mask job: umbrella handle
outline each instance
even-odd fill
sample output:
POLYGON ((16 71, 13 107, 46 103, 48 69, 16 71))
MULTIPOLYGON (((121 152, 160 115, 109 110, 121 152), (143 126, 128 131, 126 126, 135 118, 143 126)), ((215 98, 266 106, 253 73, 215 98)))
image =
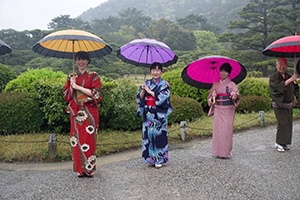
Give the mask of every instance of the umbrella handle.
POLYGON ((213 97, 210 99, 210 102, 213 106, 215 103, 215 97, 213 97), (212 99, 212 100, 211 101, 211 99, 212 99))

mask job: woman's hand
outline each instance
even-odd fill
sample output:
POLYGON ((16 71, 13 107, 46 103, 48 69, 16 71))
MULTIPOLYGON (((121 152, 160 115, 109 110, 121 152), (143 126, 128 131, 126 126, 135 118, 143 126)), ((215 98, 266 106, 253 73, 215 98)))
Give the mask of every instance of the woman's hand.
POLYGON ((74 89, 78 89, 78 85, 76 83, 76 78, 73 77, 70 79, 71 83, 71 87, 74 89))
POLYGON ((155 93, 149 89, 149 87, 145 84, 147 83, 143 83, 142 88, 145 92, 146 90, 146 92, 154 97, 155 93))
POLYGON ((237 100, 237 95, 235 94, 233 94, 231 98, 234 102, 235 101, 237 100))
POLYGON ((217 96, 217 94, 215 90, 213 90, 212 95, 213 98, 216 98, 217 96))

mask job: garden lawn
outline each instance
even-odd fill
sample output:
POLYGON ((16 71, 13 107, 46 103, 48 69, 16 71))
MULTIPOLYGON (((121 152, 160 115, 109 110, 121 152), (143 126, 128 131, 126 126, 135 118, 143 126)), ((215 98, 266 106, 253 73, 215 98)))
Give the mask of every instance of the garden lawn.
MULTIPOLYGON (((36 133, 32 134, 19 134, 3 136, 0 136, 0 161, 9 162, 46 162, 48 155, 48 135, 51 133, 36 133)), ((105 130, 99 132, 97 138, 96 155, 98 156, 110 154, 130 149, 141 147, 142 134, 141 130, 135 131, 121 131, 105 130)), ((206 137, 210 137, 212 133, 212 117, 203 116, 201 118, 187 124, 188 132, 188 137, 187 141, 197 138, 206 137)), ((259 117, 259 113, 237 114, 236 112, 234 124, 234 132, 245 129, 257 126, 260 126, 259 117)), ((69 134, 64 135, 58 134, 57 137, 58 142, 57 146, 58 156, 57 161, 62 162, 66 160, 71 160, 71 149, 69 141, 69 134)), ((168 135, 170 144, 182 143, 181 136, 180 124, 176 124, 168 127, 168 135)), ((273 111, 271 110, 265 113, 265 124, 267 125, 276 123, 276 119, 273 111)), ((294 119, 300 119, 300 109, 294 109, 294 119)))

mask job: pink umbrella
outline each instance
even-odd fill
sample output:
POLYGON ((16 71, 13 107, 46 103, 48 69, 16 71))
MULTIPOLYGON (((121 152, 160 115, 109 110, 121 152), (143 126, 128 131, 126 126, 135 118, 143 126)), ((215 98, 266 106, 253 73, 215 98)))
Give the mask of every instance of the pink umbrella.
POLYGON ((243 65, 237 61, 233 59, 224 56, 215 55, 211 56, 207 56, 199 59, 189 64, 182 72, 181 76, 184 82, 188 83, 187 84, 200 89, 211 89, 214 83, 220 80, 220 66, 226 62, 230 64, 232 68, 229 78, 237 84, 241 82, 247 75, 247 71, 243 65))

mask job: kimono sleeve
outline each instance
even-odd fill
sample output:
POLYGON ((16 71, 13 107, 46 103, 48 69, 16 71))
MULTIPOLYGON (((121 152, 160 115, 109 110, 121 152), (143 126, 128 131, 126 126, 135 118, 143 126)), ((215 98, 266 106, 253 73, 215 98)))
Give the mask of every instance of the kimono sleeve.
POLYGON ((279 78, 275 76, 277 74, 270 76, 269 81, 269 88, 271 97, 274 102, 280 107, 282 107, 284 98, 284 97, 285 79, 280 80, 279 78))
POLYGON ((136 100, 138 105, 138 109, 137 112, 136 117, 140 117, 143 116, 144 111, 145 99, 145 95, 141 100, 140 95, 140 94, 142 90, 142 86, 140 86, 138 93, 137 91, 136 100))
POLYGON ((241 97, 239 93, 237 85, 233 82, 231 80, 230 91, 229 89, 230 93, 230 97, 231 97, 236 94, 237 96, 236 102, 235 100, 234 102, 234 106, 238 106, 239 102, 240 104, 241 97))
POLYGON ((164 104, 171 104, 169 103, 170 95, 170 89, 169 85, 167 81, 163 81, 163 83, 160 87, 160 89, 156 92, 155 93, 155 102, 156 106, 160 106, 164 104))
POLYGON ((70 76, 68 76, 67 81, 64 86, 63 88, 64 98, 66 101, 70 103, 73 98, 71 95, 70 88, 70 76))
POLYGON ((92 76, 91 88, 89 89, 91 89, 92 99, 97 102, 100 102, 102 97, 102 89, 101 82, 100 78, 98 74, 94 72, 92 76))

